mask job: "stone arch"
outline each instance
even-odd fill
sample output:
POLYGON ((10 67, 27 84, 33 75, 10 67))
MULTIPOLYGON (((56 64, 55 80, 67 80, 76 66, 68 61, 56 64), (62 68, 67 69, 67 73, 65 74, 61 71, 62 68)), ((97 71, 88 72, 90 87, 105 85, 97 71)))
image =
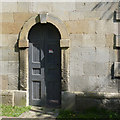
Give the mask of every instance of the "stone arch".
MULTIPOLYGON (((69 59, 69 36, 67 32, 66 28, 63 22, 58 18, 48 13, 41 13, 37 15, 32 17, 27 21, 24 24, 20 32, 19 37, 18 45, 19 47, 19 52, 20 64, 19 73, 20 83, 19 81, 20 90, 24 90, 28 92, 27 93, 29 92, 28 88, 29 80, 29 67, 28 60, 29 62, 28 53, 29 44, 28 35, 29 31, 33 25, 34 25, 39 22, 42 23, 48 23, 46 22, 53 24, 59 31, 61 35, 60 45, 61 49, 61 76, 62 90, 67 91, 68 89, 69 70, 68 57, 69 59)), ((27 94, 27 102, 28 102, 29 96, 29 94, 27 94)), ((27 103, 28 106, 29 103, 27 103)))
POLYGON ((51 14, 46 13, 42 13, 38 15, 32 17, 26 22, 25 23, 22 28, 20 32, 19 41, 19 48, 22 48, 29 47, 28 41, 29 43, 27 36, 28 38, 28 35, 30 28, 34 25, 39 22, 42 23, 48 23, 46 22, 53 24, 59 31, 61 35, 61 38, 60 47, 69 47, 69 36, 67 32, 66 28, 64 24, 60 19, 56 17, 51 14))

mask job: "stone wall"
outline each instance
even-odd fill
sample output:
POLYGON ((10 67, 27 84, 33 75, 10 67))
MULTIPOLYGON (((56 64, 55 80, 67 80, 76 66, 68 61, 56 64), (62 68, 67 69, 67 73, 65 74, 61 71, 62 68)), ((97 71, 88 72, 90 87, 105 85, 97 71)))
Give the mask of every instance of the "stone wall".
POLYGON ((118 57, 117 50, 113 49, 114 43, 113 37, 118 31, 118 25, 114 20, 114 11, 118 8, 117 3, 78 3, 80 4, 76 4, 76 11, 71 13, 71 21, 66 21, 65 24, 67 25, 69 33, 70 33, 71 44, 70 49, 70 75, 69 90, 72 91, 81 91, 88 92, 92 91, 97 92, 118 92, 118 90, 117 79, 112 79, 113 71, 113 63, 118 60, 118 57))
POLYGON ((2 90, 1 92, 0 90, 0 95, 2 98, 2 104, 16 106, 26 106, 26 91, 11 90, 2 90))
POLYGON ((70 39, 69 67, 69 71, 68 92, 101 92, 118 93, 118 86, 119 79, 114 77, 113 70, 114 72, 114 62, 119 62, 119 50, 114 49, 114 34, 118 34, 118 23, 114 19, 114 11, 118 9, 118 2, 89 2, 83 3, 85 2, 73 3, 75 2, 67 3, 46 3, 24 2, 25 3, 19 2, 12 2, 8 3, 2 2, 2 13, 0 13, 2 17, 0 20, 0 24, 2 25, 2 33, 0 33, 0 36, 2 36, 2 40, 0 42, 0 68, 2 68, 0 72, 0 77, 2 80, 2 90, 15 90, 19 89, 19 54, 18 43, 19 33, 24 23, 31 17, 38 14, 43 11, 48 12, 52 14, 61 19, 64 23, 68 32, 70 39))

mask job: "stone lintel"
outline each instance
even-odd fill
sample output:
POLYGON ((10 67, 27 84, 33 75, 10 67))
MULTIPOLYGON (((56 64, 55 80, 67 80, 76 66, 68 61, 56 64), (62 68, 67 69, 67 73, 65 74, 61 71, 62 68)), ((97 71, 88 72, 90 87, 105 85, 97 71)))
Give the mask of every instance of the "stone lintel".
POLYGON ((69 46, 69 41, 71 40, 67 39, 61 39, 60 42, 60 47, 65 48, 69 48, 70 44, 69 46))
POLYGON ((27 40, 20 40, 19 43, 19 48, 28 48, 29 46, 29 41, 27 40))

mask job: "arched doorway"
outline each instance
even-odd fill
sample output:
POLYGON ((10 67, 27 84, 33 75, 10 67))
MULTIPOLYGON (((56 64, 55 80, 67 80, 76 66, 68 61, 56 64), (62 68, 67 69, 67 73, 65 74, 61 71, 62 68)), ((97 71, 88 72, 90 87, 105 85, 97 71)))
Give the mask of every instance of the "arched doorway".
MULTIPOLYGON (((37 24, 41 24, 45 25, 46 24, 50 24, 54 26, 59 31, 60 35, 60 44, 61 62, 61 92, 63 93, 68 90, 69 72, 69 40, 70 42, 69 36, 67 32, 66 27, 62 21, 58 18, 51 14, 43 12, 41 12, 41 13, 32 17, 26 21, 22 27, 20 32, 19 35, 19 39, 18 43, 19 47, 19 58, 20 62, 19 71, 19 81, 20 79, 19 85, 19 89, 22 90, 26 91, 26 105, 30 105, 29 81, 29 48, 30 46, 28 37, 30 32, 30 30, 33 26, 37 24)), ((61 105, 63 105, 64 100, 63 98, 65 97, 61 97, 61 105)), ((52 52, 52 50, 51 48, 49 52, 52 52)), ((63 95, 62 93, 61 96, 63 95)), ((37 70, 36 72, 38 72, 37 70)), ((38 84, 40 84, 39 82, 38 84)), ((56 102, 55 100, 54 102, 56 102)))
POLYGON ((61 102, 61 58, 60 41, 61 37, 59 32, 57 28, 53 25, 49 23, 45 24, 38 23, 31 27, 28 35, 29 45, 29 101, 30 105, 37 105, 39 106, 46 105, 50 107, 56 107, 60 106, 61 102))

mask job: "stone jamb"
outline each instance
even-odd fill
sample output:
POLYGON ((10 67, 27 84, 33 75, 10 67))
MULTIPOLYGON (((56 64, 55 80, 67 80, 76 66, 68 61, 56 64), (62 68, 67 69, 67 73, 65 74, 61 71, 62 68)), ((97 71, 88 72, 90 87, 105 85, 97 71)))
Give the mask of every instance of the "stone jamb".
POLYGON ((32 17, 26 22, 25 23, 22 28, 19 35, 19 42, 20 64, 20 90, 24 90, 27 91, 27 105, 29 105, 29 63, 28 54, 29 42, 28 37, 29 31, 33 25, 34 25, 39 22, 42 23, 50 23, 54 25, 59 31, 61 35, 60 45, 61 49, 61 81, 62 91, 67 91, 68 89, 69 70, 69 62, 68 58, 69 48, 69 36, 66 30, 66 28, 63 22, 58 18, 48 13, 44 13, 44 12, 32 17))

